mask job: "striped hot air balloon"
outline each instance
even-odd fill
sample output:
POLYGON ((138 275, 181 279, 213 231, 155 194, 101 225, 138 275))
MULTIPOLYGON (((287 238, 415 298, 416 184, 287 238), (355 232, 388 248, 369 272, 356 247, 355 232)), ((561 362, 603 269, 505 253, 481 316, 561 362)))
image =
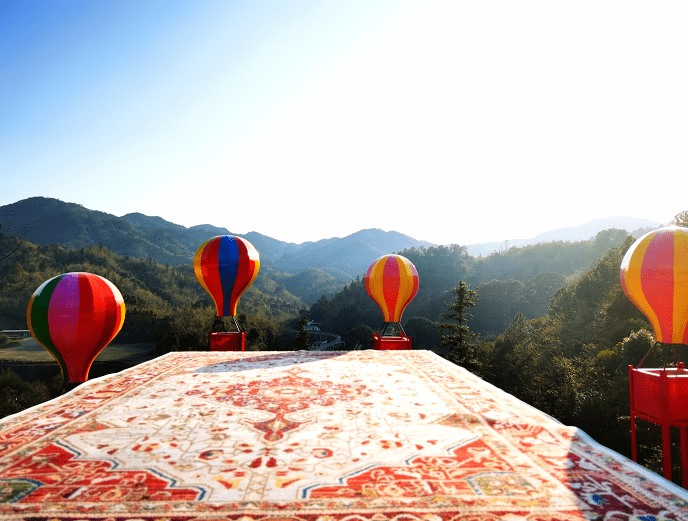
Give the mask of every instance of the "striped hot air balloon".
POLYGON ((201 285, 212 297, 216 307, 218 317, 229 316, 236 316, 237 305, 241 296, 253 282, 258 274, 260 265, 259 254, 250 242, 243 238, 225 235, 214 237, 204 242, 198 249, 194 258, 194 271, 197 279, 201 285))
POLYGON ((365 277, 366 290, 371 297, 378 305, 382 311, 385 322, 399 323, 404 310, 417 293, 419 285, 418 274, 414 265, 403 256, 390 254, 380 257, 369 268, 365 277))
POLYGON ((688 344, 688 227, 669 226, 648 233, 636 241, 627 252, 621 264, 620 273, 621 284, 627 296, 646 316, 654 329, 657 341, 669 344, 688 344))
POLYGON ((120 291, 108 280, 95 274, 80 272, 73 272, 59 275, 43 283, 30 298, 27 309, 27 323, 32 336, 57 360, 66 382, 71 383, 85 382, 94 359, 113 339, 121 330, 125 316, 125 305, 120 291))

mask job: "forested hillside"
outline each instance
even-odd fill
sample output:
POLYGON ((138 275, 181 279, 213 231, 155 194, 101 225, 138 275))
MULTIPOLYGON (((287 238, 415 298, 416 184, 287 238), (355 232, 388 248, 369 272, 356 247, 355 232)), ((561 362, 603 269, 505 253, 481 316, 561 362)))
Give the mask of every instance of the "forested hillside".
MULTIPOLYGON (((451 299, 451 291, 460 279, 479 289, 480 303, 474 310, 474 318, 471 328, 487 339, 492 339, 505 330, 516 314, 521 313, 530 318, 544 316, 555 293, 577 275, 590 268, 610 249, 620 246, 628 236, 624 230, 606 230, 598 234, 594 240, 573 243, 553 242, 514 248, 482 258, 473 258, 462 245, 407 249, 398 252, 414 263, 419 275, 419 292, 404 312, 403 323, 411 322, 409 331, 433 343, 426 345, 424 340, 418 339, 417 347, 438 350, 437 337, 429 333, 428 325, 439 321, 446 310, 446 302, 451 299), (419 328, 427 332, 420 333, 419 328)), ((379 309, 366 293, 363 274, 332 297, 323 297, 311 307, 310 317, 323 325, 323 329, 348 337, 350 330, 362 326, 378 330, 382 319, 379 309)))
MULTIPOLYGON (((122 294, 127 307, 126 321, 117 338, 117 342, 156 342, 178 328, 191 330, 190 322, 204 321, 205 331, 209 330, 215 313, 211 298, 198 283, 190 265, 174 266, 161 265, 152 259, 139 259, 117 255, 104 247, 92 246, 73 251, 56 245, 40 246, 24 241, 11 256, 0 263, 0 327, 11 329, 26 329, 26 307, 33 292, 45 281, 61 273, 77 271, 85 271, 101 275, 115 284, 122 294)), ((271 269, 261 270, 255 282, 242 297, 238 311, 252 320, 258 320, 275 334, 279 323, 299 315, 299 310, 307 307, 305 303, 286 289, 285 282, 290 282, 291 276, 278 273, 277 280, 271 276, 271 269)), ((0 253, 13 251, 20 241, 16 238, 0 234, 0 253)))
MULTIPOLYGON (((557 242, 517 248, 477 259, 468 255, 463 246, 448 246, 412 248, 400 252, 415 264, 420 278, 419 293, 405 311, 404 320, 423 318, 436 323, 444 311, 452 289, 460 279, 478 287, 481 301, 475 310, 474 329, 488 339, 502 333, 517 313, 533 318, 545 315, 551 298, 572 276, 593 264, 609 249, 620 244, 627 236, 622 230, 609 230, 599 233, 595 240, 576 243, 557 242)), ((39 246, 25 241, 13 255, 0 264, 0 326, 24 328, 26 302, 41 283, 55 275, 69 271, 89 271, 105 276, 121 289, 130 312, 120 338, 129 340, 142 333, 137 325, 143 315, 161 317, 185 307, 197 308, 211 305, 211 300, 196 281, 190 264, 173 266, 160 264, 150 257, 144 259, 118 255, 103 246, 69 249, 57 245, 39 246)), ((295 317, 312 302, 310 317, 321 323, 324 330, 347 337, 350 331, 360 326, 377 329, 381 321, 380 311, 367 294, 363 282, 363 273, 340 291, 330 275, 313 267, 293 274, 278 271, 269 263, 262 263, 259 276, 241 300, 240 313, 262 317, 276 323, 295 317)), ((17 238, 0 235, 0 251, 11 251, 19 243, 17 238)), ((436 339, 430 334, 429 342, 436 339)))
MULTIPOLYGON (((579 427, 601 443, 630 457, 629 392, 628 365, 637 366, 647 354, 644 367, 663 367, 666 362, 666 345, 656 345, 653 332, 646 319, 623 293, 619 278, 620 263, 634 239, 629 236, 620 247, 611 250, 593 267, 557 292, 552 299, 546 316, 529 319, 522 314, 517 314, 504 333, 493 342, 484 342, 474 349, 479 362, 475 372, 486 380, 565 423, 579 427)), ((661 474, 661 436, 659 427, 643 421, 638 421, 638 462, 661 474)), ((681 478, 678 454, 674 451, 673 481, 680 484, 681 478)), ((688 214, 683 213, 685 220, 684 225, 688 224, 688 214)), ((685 353, 680 353, 681 360, 685 361, 685 353)))

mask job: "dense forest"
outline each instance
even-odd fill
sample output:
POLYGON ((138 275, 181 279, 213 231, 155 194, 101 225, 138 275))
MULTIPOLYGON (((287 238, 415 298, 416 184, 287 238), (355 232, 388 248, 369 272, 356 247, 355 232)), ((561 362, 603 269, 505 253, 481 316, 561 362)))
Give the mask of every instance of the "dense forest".
MULTIPOLYGON (((563 422, 580 427, 599 442, 623 454, 630 454, 628 386, 628 364, 637 364, 655 342, 645 317, 627 300, 619 281, 619 265, 634 239, 623 230, 605 230, 591 240, 573 243, 557 242, 514 248, 477 259, 468 255, 464 246, 417 247, 399 252, 415 264, 421 281, 419 292, 404 313, 403 327, 413 338, 414 349, 429 349, 450 359, 452 354, 442 347, 440 325, 460 281, 474 289, 477 297, 469 325, 478 338, 471 348, 470 370, 488 381, 563 422)), ((17 250, 0 263, 0 315, 6 327, 25 328, 25 310, 29 297, 43 281, 67 271, 87 271, 107 277, 122 291, 127 307, 126 321, 116 342, 150 342, 156 344, 156 355, 173 350, 207 350, 206 332, 217 325, 210 299, 195 280, 191 266, 164 266, 150 259, 122 257, 101 246, 73 250, 57 246, 38 246, 0 234, 0 255, 17 250)), ((289 291, 289 284, 299 284, 298 275, 286 276, 262 267, 258 279, 241 299, 239 321, 246 330, 248 350, 284 350, 308 348, 309 340, 303 329, 307 316, 327 332, 341 335, 348 349, 370 349, 372 332, 383 325, 380 311, 365 290, 364 273, 330 297, 322 295, 310 308, 289 291)), ((0 375, 0 402, 6 404, 0 415, 7 415, 59 393, 59 382, 22 382, 6 371, 0 375)), ((656 472, 662 467, 658 429, 639 421, 639 454, 641 462, 656 472)))
MULTIPOLYGON (((591 267, 610 249, 621 246, 628 235, 625 231, 612 229, 601 232, 592 240, 572 243, 559 241, 511 249, 485 257, 473 258, 462 245, 406 249, 398 253, 409 259, 417 269, 420 281, 418 293, 404 312, 404 320, 409 322, 409 333, 419 338, 415 345, 422 349, 436 349, 438 336, 433 336, 430 331, 446 309, 453 288, 461 279, 474 287, 479 286, 480 305, 476 307, 471 328, 487 340, 493 340, 504 331, 518 312, 529 318, 543 317, 547 312, 550 300, 560 288, 591 267)), ((358 335, 351 330, 363 326, 374 329, 379 328, 381 319, 379 309, 366 293, 363 274, 332 297, 322 296, 310 309, 310 316, 326 330, 354 340, 358 335)))
MULTIPOLYGON (((101 275, 115 284, 122 294, 127 308, 124 325, 117 338, 118 343, 139 342, 157 342, 174 335, 181 337, 174 342, 184 348, 198 348, 193 338, 183 338, 190 334, 191 323, 212 323, 215 314, 211 298, 197 282, 191 265, 172 266, 159 264, 151 258, 143 259, 117 255, 104 246, 94 246, 73 250, 56 245, 40 246, 24 241, 18 248, 19 239, 0 234, 0 253, 17 250, 0 264, 0 327, 7 329, 26 329, 26 306, 33 292, 46 280, 65 272, 85 271, 101 275)), ((288 291, 287 286, 299 283, 299 276, 276 272, 269 267, 261 266, 260 276, 241 298, 241 319, 265 335, 269 330, 273 334, 280 329, 280 324, 299 315, 299 311, 308 308, 303 301, 288 291)), ((261 337, 256 337, 256 348, 264 347, 261 337)), ((251 329, 252 339, 257 333, 251 329)))

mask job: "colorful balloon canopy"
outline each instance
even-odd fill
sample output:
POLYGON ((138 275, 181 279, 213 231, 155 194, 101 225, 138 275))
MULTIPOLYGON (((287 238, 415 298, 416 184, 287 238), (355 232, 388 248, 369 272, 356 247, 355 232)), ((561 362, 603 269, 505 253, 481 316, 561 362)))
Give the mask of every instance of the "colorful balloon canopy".
POLYGON ((27 309, 27 321, 30 332, 37 342, 52 354, 59 364, 65 380, 71 383, 85 382, 94 359, 112 340, 121 330, 125 316, 125 306, 121 293, 111 282, 100 276, 83 272, 73 272, 59 275, 43 283, 34 293, 29 301, 27 309))
POLYGON ((419 285, 418 274, 414 265, 403 256, 390 254, 379 258, 369 267, 365 277, 366 289, 368 293, 378 305, 382 311, 385 322, 399 323, 404 310, 417 293, 419 285))
POLYGON ((194 270, 197 280, 213 299, 217 310, 217 316, 236 316, 236 310, 239 299, 256 278, 260 265, 259 254, 250 242, 243 238, 230 236, 217 236, 206 241, 198 248, 194 260, 194 270))
POLYGON ((638 239, 629 249, 623 259, 620 270, 621 284, 627 296, 647 317, 653 328, 658 342, 680 344, 688 344, 688 228, 669 226, 651 232, 638 239))

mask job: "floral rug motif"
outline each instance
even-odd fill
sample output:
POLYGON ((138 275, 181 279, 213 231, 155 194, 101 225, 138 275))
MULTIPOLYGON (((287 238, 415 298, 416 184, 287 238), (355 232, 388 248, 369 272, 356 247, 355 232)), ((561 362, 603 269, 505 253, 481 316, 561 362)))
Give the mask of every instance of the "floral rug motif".
POLYGON ((254 352, 172 353, 123 372, 88 382, 69 394, 0 421, 0 520, 128 519, 305 521, 614 520, 688 520, 688 492, 594 442, 581 431, 564 425, 428 351, 254 352))

